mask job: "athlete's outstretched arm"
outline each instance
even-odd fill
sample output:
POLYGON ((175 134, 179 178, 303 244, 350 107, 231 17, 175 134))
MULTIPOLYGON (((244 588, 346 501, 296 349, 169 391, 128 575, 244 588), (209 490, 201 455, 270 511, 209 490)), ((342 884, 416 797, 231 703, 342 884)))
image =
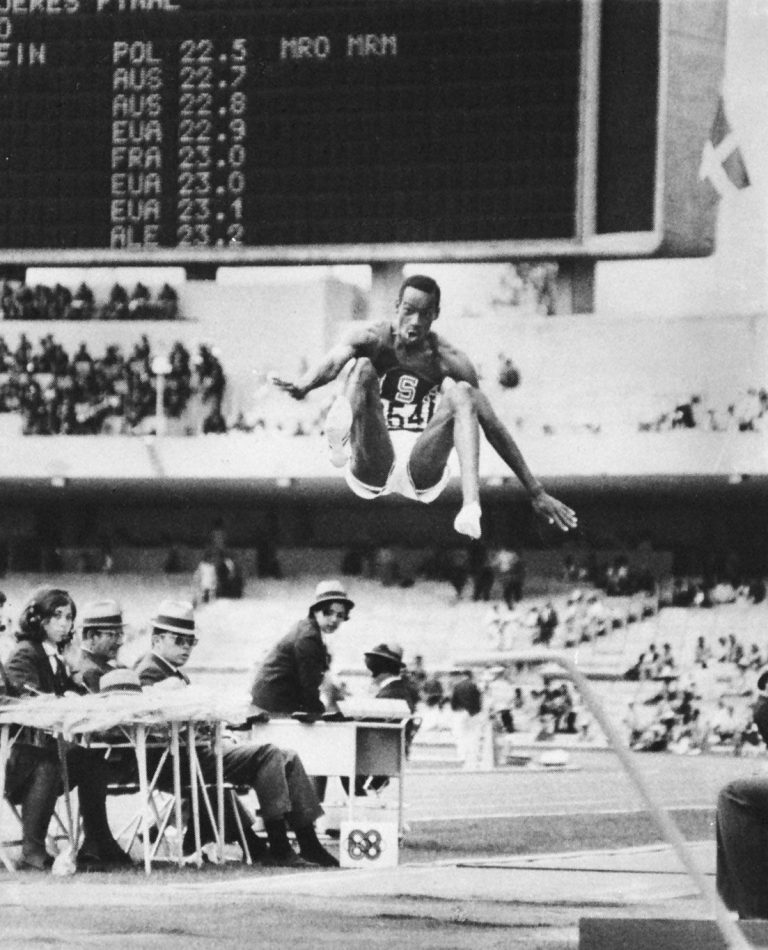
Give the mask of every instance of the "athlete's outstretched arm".
POLYGON ((486 438, 491 446, 514 473, 531 497, 531 502, 535 512, 549 523, 565 531, 575 528, 578 522, 575 512, 566 505, 547 493, 542 485, 531 472, 520 450, 510 432, 498 416, 486 395, 478 388, 476 401, 479 423, 486 438))
POLYGON ((535 478, 510 432, 497 414, 486 394, 479 387, 477 373, 470 359, 460 350, 440 338, 439 348, 448 376, 454 379, 468 382, 476 392, 475 404, 479 424, 488 442, 515 475, 529 494, 534 511, 550 524, 567 531, 577 526, 577 517, 573 510, 546 492, 542 484, 535 478))
POLYGON ((297 381, 290 380, 271 375, 269 380, 279 388, 298 400, 303 399, 309 392, 334 380, 339 374, 344 366, 355 354, 354 348, 345 344, 340 344, 326 353, 322 359, 305 373, 297 381))
POLYGON ((311 391, 336 379, 343 368, 350 359, 363 354, 371 339, 370 331, 366 327, 348 332, 342 340, 325 354, 315 365, 310 367, 298 380, 288 380, 272 374, 269 378, 272 383, 296 399, 301 400, 311 391))

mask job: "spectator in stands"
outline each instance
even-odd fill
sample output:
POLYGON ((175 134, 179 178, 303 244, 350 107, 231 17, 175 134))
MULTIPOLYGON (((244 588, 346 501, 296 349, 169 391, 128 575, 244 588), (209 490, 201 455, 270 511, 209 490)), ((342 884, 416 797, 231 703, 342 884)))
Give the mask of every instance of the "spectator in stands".
POLYGON ((243 591, 243 581, 242 572, 239 565, 229 552, 225 550, 219 552, 216 556, 217 597, 236 599, 242 597, 243 591))
POLYGON ((710 734, 716 742, 728 744, 732 742, 736 739, 738 728, 734 708, 731 704, 727 703, 725 699, 719 698, 717 708, 710 720, 710 734))
MULTIPOLYGON (((50 334, 40 339, 40 348, 36 351, 25 336, 21 337, 10 368, 0 386, 0 411, 21 411, 24 417, 23 432, 31 434, 94 434, 106 431, 131 430, 156 411, 155 379, 149 368, 151 353, 148 339, 144 335, 127 362, 116 345, 109 346, 103 357, 93 358, 84 343, 71 360, 50 334), (27 363, 21 369, 18 361, 27 363)), ((181 343, 174 347, 171 373, 166 378, 164 410, 169 417, 180 417, 191 394, 188 355, 181 343)))
POLYGON ((702 669, 706 669, 712 658, 712 650, 706 642, 704 636, 700 635, 697 640, 695 649, 694 662, 694 666, 701 666, 702 669))
POLYGON ((610 621, 609 613, 605 604, 595 591, 588 593, 586 604, 586 617, 587 637, 591 640, 606 635, 609 629, 610 621))
POLYGON ((197 387, 201 395, 203 405, 210 411, 214 409, 221 411, 226 382, 225 376, 216 350, 201 344, 197 357, 194 362, 197 376, 197 387))
POLYGON ((413 664, 407 668, 407 674, 410 680, 420 692, 424 683, 427 679, 428 675, 424 664, 424 660, 422 654, 418 654, 414 656, 413 664))
POLYGON ((498 358, 497 383, 504 389, 515 389, 520 383, 521 379, 519 370, 511 359, 503 353, 499 353, 498 358))
POLYGON ((468 545, 469 572, 473 582, 472 601, 488 601, 491 595, 494 579, 494 574, 489 551, 481 540, 471 540, 468 545))
POLYGON ((427 676, 420 688, 420 693, 422 701, 427 708, 439 708, 442 704, 444 697, 444 688, 440 677, 433 673, 427 676))
POLYGON ((202 434, 223 434, 227 432, 227 425, 219 407, 213 405, 203 421, 202 430, 202 434))
POLYGON ((512 629, 514 615, 503 601, 494 601, 484 619, 484 624, 493 648, 500 651, 512 648, 514 631, 512 629))
POLYGON ((218 586, 216 559, 214 554, 209 548, 204 553, 194 573, 193 582, 196 593, 195 598, 196 602, 206 604, 213 602, 216 598, 218 586))
POLYGON ((164 283, 158 294, 158 301, 160 312, 158 315, 165 319, 176 319, 178 316, 178 295, 175 289, 171 287, 168 283, 164 283))
POLYGON ((516 729, 514 716, 516 695, 514 687, 510 681, 506 668, 500 666, 491 668, 487 671, 490 678, 486 691, 486 699, 489 714, 493 717, 502 731, 507 734, 515 733, 516 729))
POLYGON ((451 671, 452 682, 450 700, 450 706, 454 716, 454 731, 457 747, 458 757, 464 761, 465 767, 470 768, 476 759, 479 745, 482 740, 481 734, 485 719, 481 692, 474 680, 471 670, 457 668, 451 671))
POLYGON ((150 295, 149 289, 144 284, 139 281, 135 286, 129 297, 128 304, 128 311, 131 319, 146 320, 150 315, 149 309, 150 295))
POLYGON ((494 579, 500 590, 502 598, 509 609, 523 598, 523 586, 525 575, 525 565, 519 553, 511 549, 501 547, 493 554, 492 565, 494 573, 494 579))
POLYGON ((552 601, 547 601, 539 611, 538 620, 538 637, 537 642, 545 646, 550 646, 558 627, 559 619, 552 601))

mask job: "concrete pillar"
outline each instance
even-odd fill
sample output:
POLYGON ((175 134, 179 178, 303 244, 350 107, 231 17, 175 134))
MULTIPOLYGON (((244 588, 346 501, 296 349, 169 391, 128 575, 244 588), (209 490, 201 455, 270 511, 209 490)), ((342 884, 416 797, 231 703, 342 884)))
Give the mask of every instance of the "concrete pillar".
POLYGON ((581 314, 594 312, 595 286, 595 275, 596 261, 587 259, 566 259, 560 261, 556 280, 557 286, 557 297, 556 310, 557 314, 581 314))
POLYGON ((369 303, 370 320, 388 320, 392 318, 399 289, 403 279, 403 267, 402 263, 385 262, 371 264, 372 279, 369 303))

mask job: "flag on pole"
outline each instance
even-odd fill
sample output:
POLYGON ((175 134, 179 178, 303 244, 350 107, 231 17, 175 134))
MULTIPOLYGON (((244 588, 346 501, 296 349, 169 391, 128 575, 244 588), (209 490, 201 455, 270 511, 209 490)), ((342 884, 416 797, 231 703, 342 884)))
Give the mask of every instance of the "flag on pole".
POLYGON ((748 187, 750 183, 748 172, 736 137, 727 118, 722 97, 720 97, 709 140, 705 143, 698 175, 700 181, 708 180, 720 197, 748 187))

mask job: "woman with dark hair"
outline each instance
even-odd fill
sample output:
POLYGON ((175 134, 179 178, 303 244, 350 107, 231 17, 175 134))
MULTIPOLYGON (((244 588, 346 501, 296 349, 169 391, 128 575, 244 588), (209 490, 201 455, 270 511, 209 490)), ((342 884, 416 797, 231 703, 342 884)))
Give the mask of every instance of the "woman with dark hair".
MULTIPOLYGON (((75 682, 63 656, 63 650, 72 638, 76 607, 68 592, 57 588, 40 588, 30 599, 21 613, 16 646, 7 660, 6 671, 11 688, 20 696, 45 693, 60 696, 84 691, 75 682)), ((131 865, 131 860, 115 841, 108 824, 106 805, 107 768, 101 753, 71 745, 66 752, 66 764, 70 787, 78 787, 80 811, 83 820, 84 838, 77 860, 79 870, 107 870, 114 865, 131 865)), ((24 855, 25 866, 43 869, 51 866, 53 859, 45 850, 45 837, 57 796, 62 790, 57 744, 54 738, 32 730, 24 730, 15 743, 33 772, 38 765, 50 776, 52 766, 56 766, 58 782, 53 789, 49 783, 22 801, 23 838, 30 843, 24 855)))

